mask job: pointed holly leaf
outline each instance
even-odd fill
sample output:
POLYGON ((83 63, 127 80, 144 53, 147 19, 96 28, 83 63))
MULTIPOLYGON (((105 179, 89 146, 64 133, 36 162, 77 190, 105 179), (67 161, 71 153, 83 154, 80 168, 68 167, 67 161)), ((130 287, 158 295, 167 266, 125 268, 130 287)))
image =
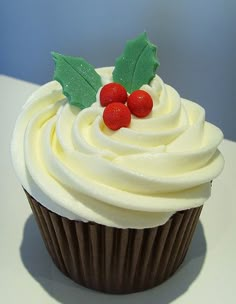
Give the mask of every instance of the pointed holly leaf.
POLYGON ((96 72, 93 66, 88 63, 87 61, 80 57, 65 56, 55 52, 51 52, 54 59, 56 66, 54 74, 54 79, 58 81, 62 86, 63 90, 63 94, 68 98, 70 104, 77 106, 81 109, 92 106, 90 105, 96 101, 96 95, 98 90, 102 85, 100 76, 96 72))
POLYGON ((113 80, 123 85, 129 93, 131 93, 136 90, 140 88, 144 84, 149 84, 155 75, 155 71, 159 65, 159 62, 156 56, 156 51, 157 49, 155 45, 151 44, 147 37, 147 34, 144 32, 135 39, 127 42, 126 46, 124 51, 119 58, 117 58, 115 66, 113 73, 113 80))

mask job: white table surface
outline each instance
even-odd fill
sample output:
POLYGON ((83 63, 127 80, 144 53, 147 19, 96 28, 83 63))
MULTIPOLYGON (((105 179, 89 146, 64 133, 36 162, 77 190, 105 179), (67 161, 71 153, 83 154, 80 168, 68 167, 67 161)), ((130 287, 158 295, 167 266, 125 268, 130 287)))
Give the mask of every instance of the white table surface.
POLYGON ((17 303, 44 304, 63 303, 70 304, 77 303, 116 304, 120 303, 129 304, 153 303, 196 304, 202 303, 227 304, 236 303, 236 169, 236 143, 226 140, 222 144, 220 148, 225 158, 226 164, 223 173, 213 182, 212 196, 205 205, 196 232, 186 259, 176 274, 162 285, 151 290, 135 294, 121 296, 104 294, 89 290, 74 283, 59 272, 52 262, 44 246, 22 189, 15 176, 10 159, 9 145, 14 123, 19 112, 26 99, 38 86, 23 81, 0 75, 0 96, 1 100, 0 121, 1 154, 0 161, 1 174, 0 187, 1 198, 0 209, 0 303, 17 303))

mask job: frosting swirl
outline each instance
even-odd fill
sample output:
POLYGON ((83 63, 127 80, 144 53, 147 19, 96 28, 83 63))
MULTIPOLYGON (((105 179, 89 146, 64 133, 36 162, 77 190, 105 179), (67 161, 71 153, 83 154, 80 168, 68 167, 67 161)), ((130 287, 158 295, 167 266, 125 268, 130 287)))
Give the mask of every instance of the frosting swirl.
MULTIPOLYGON (((145 85, 140 88, 146 90, 153 98, 153 110, 147 117, 142 119, 132 116, 130 127, 113 131, 107 128, 103 121, 102 115, 104 109, 100 104, 98 91, 96 102, 90 107, 82 110, 69 104, 62 93, 60 84, 54 81, 43 86, 29 99, 17 121, 12 142, 12 156, 15 168, 23 186, 34 197, 51 210, 71 219, 80 219, 123 228, 140 228, 157 226, 165 223, 174 212, 199 206, 210 196, 210 182, 219 174, 223 167, 223 158, 217 148, 223 137, 222 132, 215 126, 205 121, 205 110, 197 104, 181 98, 173 88, 163 83, 160 77, 156 76, 149 85, 145 85)), ((103 84, 112 82, 112 68, 103 68, 96 71, 101 75, 103 84)))

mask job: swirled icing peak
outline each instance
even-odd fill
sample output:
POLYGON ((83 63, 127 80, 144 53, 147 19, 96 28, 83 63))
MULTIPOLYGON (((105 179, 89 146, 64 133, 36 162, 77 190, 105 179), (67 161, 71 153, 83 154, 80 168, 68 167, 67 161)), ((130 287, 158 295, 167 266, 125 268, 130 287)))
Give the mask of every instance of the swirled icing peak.
MULTIPOLYGON (((17 121, 13 136, 12 147, 13 162, 22 184, 27 191, 49 209, 71 219, 81 219, 85 221, 93 221, 106 225, 124 228, 130 227, 137 228, 151 227, 163 224, 173 213, 202 205, 210 195, 211 182, 223 169, 223 158, 217 148, 223 137, 222 132, 215 126, 205 121, 205 110, 197 104, 182 98, 173 88, 163 83, 157 75, 150 84, 142 86, 153 98, 153 110, 147 118, 140 119, 133 116, 129 127, 113 131, 106 127, 102 118, 103 108, 100 103, 98 91, 95 103, 83 110, 69 104, 62 92, 61 86, 55 80, 43 86, 29 99, 17 121)), ((104 84, 112 81, 112 68, 97 69, 104 84)))
MULTIPOLYGON (((16 123, 11 146, 13 164, 23 187, 37 200, 49 209, 72 220, 90 221, 114 227, 127 228, 144 228, 162 225, 176 212, 200 206, 210 197, 211 182, 221 172, 224 162, 218 147, 223 138, 222 130, 205 121, 205 110, 198 104, 180 97, 176 90, 162 81, 160 77, 152 74, 159 62, 153 61, 154 47, 147 41, 145 33, 128 45, 129 56, 133 55, 129 48, 138 43, 144 44, 135 55, 137 59, 129 68, 127 78, 121 85, 125 87, 124 100, 120 101, 130 119, 124 123, 126 127, 118 127, 114 132, 104 121, 104 106, 112 105, 114 101, 104 105, 100 97, 101 90, 108 84, 113 83, 119 79, 120 67, 95 69, 83 60, 66 57, 53 53, 57 64, 55 77, 59 82, 53 81, 39 88, 24 105, 16 123), (132 101, 132 106, 129 106, 129 97, 138 90, 146 93, 149 101, 145 100, 145 107, 149 104, 144 116, 140 120, 140 111, 136 112, 137 100, 132 101), (147 53, 152 56, 151 63, 144 60, 147 53), (66 65, 66 78, 59 70, 66 65)), ((125 68, 128 56, 124 55, 117 61, 125 68)))

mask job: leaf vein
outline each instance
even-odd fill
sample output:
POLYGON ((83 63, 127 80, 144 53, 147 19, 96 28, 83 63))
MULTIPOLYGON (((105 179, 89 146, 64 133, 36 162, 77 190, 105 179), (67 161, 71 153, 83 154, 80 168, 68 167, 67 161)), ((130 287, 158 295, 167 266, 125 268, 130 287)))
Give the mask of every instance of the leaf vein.
POLYGON ((133 89, 133 84, 134 80, 135 76, 134 78, 136 68, 142 55, 145 51, 145 50, 148 46, 148 44, 146 44, 143 48, 138 56, 136 61, 134 67, 132 75, 131 84, 131 92, 133 89))
POLYGON ((96 94, 97 91, 93 85, 82 75, 79 71, 72 66, 68 60, 65 60, 67 59, 63 57, 63 59, 76 73, 82 77, 80 78, 84 78, 83 79, 88 85, 89 86, 95 91, 96 94))

